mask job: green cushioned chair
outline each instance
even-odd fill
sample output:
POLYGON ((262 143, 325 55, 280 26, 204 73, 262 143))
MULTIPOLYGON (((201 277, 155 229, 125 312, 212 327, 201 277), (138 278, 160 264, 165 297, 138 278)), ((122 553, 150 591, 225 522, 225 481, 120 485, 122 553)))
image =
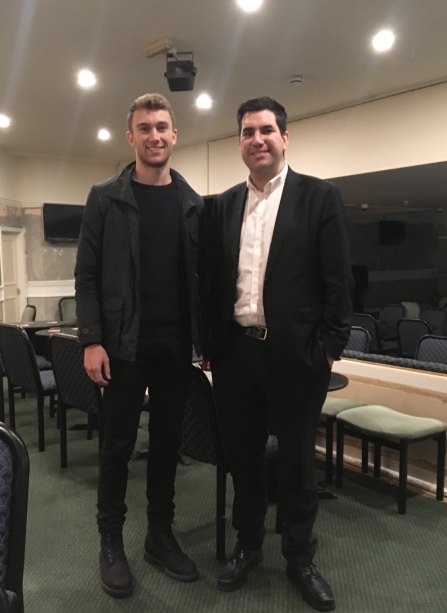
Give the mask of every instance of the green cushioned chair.
POLYGON ((344 411, 356 407, 363 406, 367 403, 351 399, 337 398, 328 396, 323 406, 320 419, 320 426, 325 427, 326 431, 326 484, 332 484, 333 478, 333 430, 338 414, 344 411))
POLYGON ((406 494, 408 463, 408 444, 428 439, 434 439, 438 443, 436 500, 444 500, 444 480, 447 425, 441 421, 429 418, 410 416, 380 405, 369 405, 361 407, 349 409, 340 413, 337 418, 337 454, 336 483, 337 487, 342 487, 343 481, 343 470, 344 434, 362 439, 362 472, 368 473, 368 445, 371 441, 374 445, 374 477, 381 477, 381 445, 399 451, 399 470, 398 511, 401 515, 406 513, 406 494))

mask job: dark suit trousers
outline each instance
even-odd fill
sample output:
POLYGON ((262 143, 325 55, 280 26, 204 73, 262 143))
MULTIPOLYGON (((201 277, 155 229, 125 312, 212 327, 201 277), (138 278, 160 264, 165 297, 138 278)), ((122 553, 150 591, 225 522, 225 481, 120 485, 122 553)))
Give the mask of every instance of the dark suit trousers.
POLYGON ((318 495, 315 465, 315 447, 319 418, 328 387, 331 369, 323 355, 315 367, 297 363, 284 369, 273 357, 269 338, 263 341, 244 336, 235 325, 232 337, 226 348, 212 360, 213 386, 226 459, 234 483, 233 524, 242 547, 255 550, 261 546, 265 534, 264 523, 267 507, 266 443, 269 432, 274 433, 278 439, 280 460, 278 501, 284 522, 282 549, 287 560, 298 565, 307 565, 312 561, 317 542, 312 530, 317 513, 318 495))
POLYGON ((154 524, 171 524, 174 516, 174 485, 177 462, 177 450, 181 441, 181 429, 183 409, 186 402, 190 382, 192 343, 169 337, 153 339, 139 342, 136 361, 132 362, 111 358, 111 381, 104 391, 104 409, 106 420, 104 442, 100 457, 100 470, 98 490, 97 518, 99 533, 121 530, 124 523, 127 510, 125 502, 128 474, 128 463, 135 445, 145 390, 148 386, 150 395, 149 450, 147 468, 147 479, 148 521, 154 524))

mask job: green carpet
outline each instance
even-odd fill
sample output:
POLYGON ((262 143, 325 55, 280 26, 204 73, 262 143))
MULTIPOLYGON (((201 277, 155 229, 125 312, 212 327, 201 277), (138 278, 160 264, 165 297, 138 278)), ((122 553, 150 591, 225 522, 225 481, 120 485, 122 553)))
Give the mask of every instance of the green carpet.
MULTIPOLYGON (((135 593, 127 600, 114 600, 100 589, 98 562, 99 542, 95 522, 95 508, 97 468, 97 439, 85 441, 85 432, 69 431, 68 444, 69 466, 64 470, 59 468, 59 446, 55 420, 46 417, 47 450, 42 454, 37 452, 37 419, 34 399, 17 400, 18 430, 29 448, 31 471, 25 575, 25 604, 27 613, 115 613, 210 613, 224 611, 228 613, 280 613, 313 611, 285 579, 285 563, 280 553, 280 538, 274 531, 276 509, 273 505, 268 512, 264 563, 253 571, 246 586, 231 594, 219 592, 214 584, 222 564, 215 559, 215 468, 204 465, 179 466, 177 481, 177 520, 175 530, 180 542, 199 566, 200 578, 196 583, 182 584, 171 580, 157 568, 144 562, 142 548, 145 535, 145 461, 131 461, 128 494, 128 520, 125 527, 126 550, 136 581, 135 593)), ((447 526, 447 505, 413 494, 409 496, 407 516, 397 515, 396 487, 359 475, 351 475, 337 500, 322 500, 315 530, 320 542, 316 563, 333 588, 337 602, 337 611, 347 613, 425 612, 442 613, 446 610, 447 526)), ((73 410, 69 412, 69 424, 84 422, 84 414, 73 410)), ((234 547, 234 535, 228 520, 227 525, 227 553, 234 547)), ((141 429, 137 448, 144 448, 145 430, 141 429)), ((228 491, 228 511, 230 515, 231 491, 228 491)))

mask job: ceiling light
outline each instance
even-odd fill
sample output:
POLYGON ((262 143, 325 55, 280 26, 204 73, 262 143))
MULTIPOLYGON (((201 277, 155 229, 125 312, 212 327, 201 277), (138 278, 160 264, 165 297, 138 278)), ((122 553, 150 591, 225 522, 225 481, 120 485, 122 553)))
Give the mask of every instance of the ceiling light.
POLYGON ((199 95, 196 101, 196 106, 200 109, 210 109, 212 105, 212 101, 209 95, 205 93, 199 95))
POLYGON ((245 11, 247 12, 251 12, 255 11, 261 7, 263 0, 237 0, 238 5, 245 11))
POLYGON ((395 39, 394 33, 389 30, 382 30, 373 37, 372 43, 375 50, 380 52, 389 50, 393 46, 395 39))
POLYGON ((111 133, 106 129, 100 129, 97 136, 99 140, 106 141, 110 139, 111 137, 111 133))
POLYGON ((7 128, 10 126, 11 122, 10 118, 3 114, 0 114, 0 128, 7 128))
POLYGON ((95 75, 89 70, 83 69, 78 73, 77 78, 78 84, 83 88, 88 89, 92 87, 96 84, 97 80, 95 75))

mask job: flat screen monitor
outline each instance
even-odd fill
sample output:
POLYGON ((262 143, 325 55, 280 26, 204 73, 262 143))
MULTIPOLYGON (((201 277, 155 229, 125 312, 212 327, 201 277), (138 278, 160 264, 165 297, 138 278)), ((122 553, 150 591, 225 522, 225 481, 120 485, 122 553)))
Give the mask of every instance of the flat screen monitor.
POLYGON ((381 220, 379 223, 379 244, 386 245, 398 245, 402 244, 405 240, 405 223, 401 221, 381 220))
POLYGON ((43 216, 44 236, 45 240, 52 242, 74 242, 78 241, 79 237, 83 212, 85 207, 82 205, 72 205, 45 203, 43 206, 43 216))

